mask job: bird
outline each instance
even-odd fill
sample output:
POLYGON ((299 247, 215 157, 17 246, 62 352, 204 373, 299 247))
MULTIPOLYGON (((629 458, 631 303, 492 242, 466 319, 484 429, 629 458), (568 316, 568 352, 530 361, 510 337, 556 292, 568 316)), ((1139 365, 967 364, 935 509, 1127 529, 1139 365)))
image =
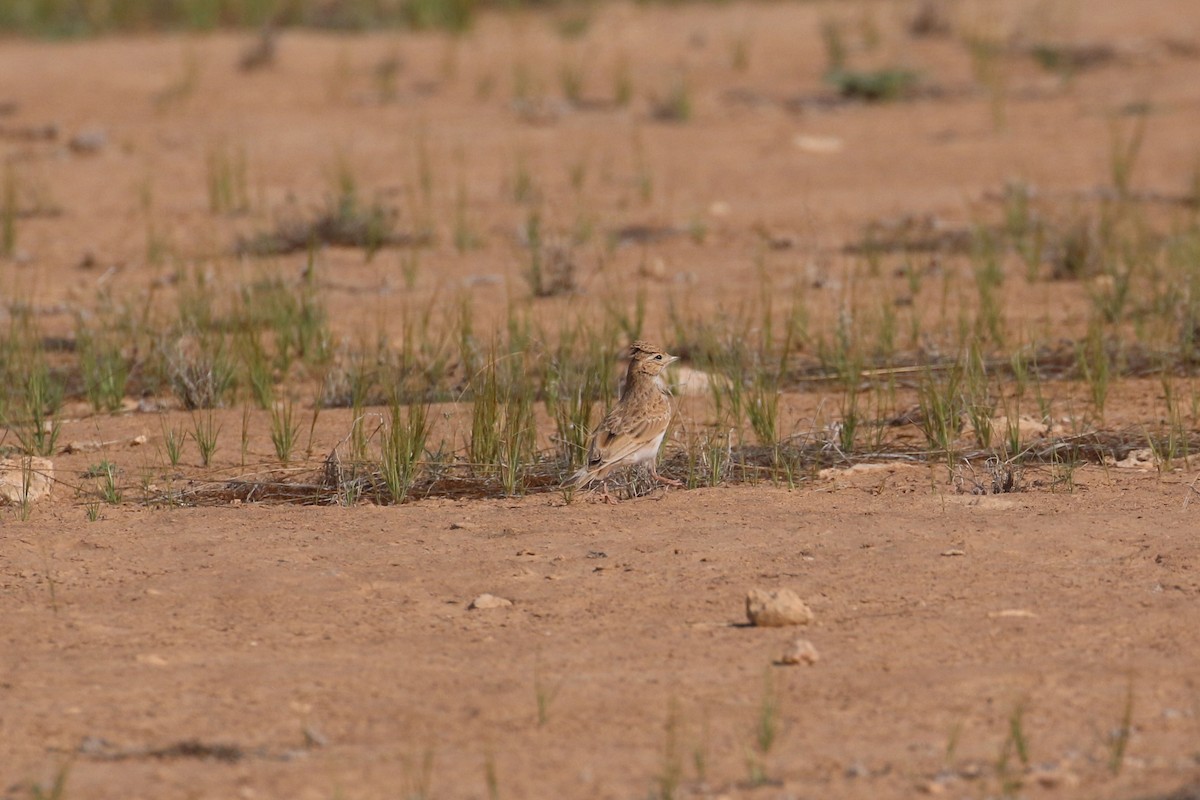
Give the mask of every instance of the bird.
POLYGON ((656 461, 661 444, 672 417, 670 394, 663 379, 663 370, 679 359, 644 341, 637 340, 630 347, 631 359, 627 370, 625 382, 618 401, 593 432, 585 463, 569 480, 571 486, 578 490, 600 479, 604 501, 615 504, 616 500, 608 493, 607 480, 611 472, 619 467, 648 464, 651 476, 660 483, 680 487, 683 483, 657 474, 656 461))

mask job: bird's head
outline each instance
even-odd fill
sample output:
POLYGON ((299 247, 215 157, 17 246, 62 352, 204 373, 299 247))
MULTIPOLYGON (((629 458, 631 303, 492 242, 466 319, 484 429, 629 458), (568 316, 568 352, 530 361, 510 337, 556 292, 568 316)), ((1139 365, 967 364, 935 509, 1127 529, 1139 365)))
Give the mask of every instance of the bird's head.
POLYGON ((640 340, 634 342, 630 348, 631 355, 630 374, 642 374, 656 378, 670 364, 678 360, 678 357, 666 353, 658 348, 640 340))

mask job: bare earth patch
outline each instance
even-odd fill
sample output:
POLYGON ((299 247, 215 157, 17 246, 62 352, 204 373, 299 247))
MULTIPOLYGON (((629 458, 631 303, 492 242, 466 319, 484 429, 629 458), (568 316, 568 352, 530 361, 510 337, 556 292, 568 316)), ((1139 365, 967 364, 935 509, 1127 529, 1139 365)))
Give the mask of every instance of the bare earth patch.
POLYGON ((920 472, 897 478, 883 495, 853 484, 793 492, 771 489, 697 490, 610 506, 545 501, 424 502, 399 508, 303 509, 270 507, 161 511, 122 510, 86 527, 62 511, 29 526, 8 525, 1 573, 5 615, 2 739, 9 780, 49 780, 58 765, 69 763, 71 795, 368 797, 420 783, 429 756, 429 796, 486 797, 490 769, 503 797, 644 797, 677 759, 683 796, 912 797, 921 785, 945 783, 947 792, 996 794, 1004 781, 1022 781, 1022 796, 1130 797, 1173 788, 1195 778, 1197 627, 1188 623, 1200 586, 1194 573, 1194 527, 1181 480, 1089 470, 1073 494, 1026 493, 1005 507, 944 496, 920 472), (812 607, 816 620, 803 630, 822 656, 813 667, 772 666, 797 629, 748 627, 743 616, 746 589, 760 585, 792 588, 812 607), (778 736, 767 753, 755 751, 766 681, 777 695, 778 736), (1018 713, 1031 764, 1009 755, 1006 775, 997 771, 1018 713), (512 607, 469 610, 472 599, 485 592, 512 600, 512 607), (767 786, 747 786, 749 758, 761 758, 767 786), (180 741, 227 748, 226 753, 179 749, 180 741), (1128 722, 1128 748, 1115 757, 1116 737, 1128 722))
MULTIPOLYGON (((237 65, 254 32, 43 42, 4 40, 0 54, 0 153, 13 187, 0 205, 3 344, 21 340, 53 370, 75 370, 54 413, 0 405, 0 453, 20 494, 22 451, 43 449, 55 464, 50 497, 0 508, 0 798, 632 798, 1194 798, 1200 790, 1200 496, 1194 464, 1198 420, 1196 234, 1200 100, 1194 0, 1111 1, 1056 15, 1019 1, 967 8, 945 28, 932 5, 834 3, 600 6, 578 39, 550 15, 486 13, 469 34, 279 32, 269 64, 249 71, 237 65), (560 492, 552 457, 506 498, 501 470, 469 485, 472 387, 492 346, 495 363, 552 361, 555 333, 582 318, 612 344, 643 336, 683 354, 687 373, 660 467, 691 479, 742 444, 758 461, 612 506, 560 492), (249 483, 321 476, 360 420, 376 431, 399 390, 431 406, 422 461, 438 472, 398 505, 338 505, 334 492, 267 497, 249 483), (781 452, 713 406, 754 370, 719 375, 704 355, 717 342, 738 368, 792 336, 781 383, 750 387, 742 410, 778 404, 773 436, 808 458, 793 475, 763 467, 781 452), (935 449, 927 390, 968 358, 975 342, 993 440, 958 408, 949 441, 935 449), (745 595, 754 588, 792 590, 814 615, 804 628, 747 625, 745 595), (1129 261, 1103 262, 1105 212, 1129 212, 1129 261), (283 342, 267 303, 279 303, 321 336, 283 342), (230 345, 230 386, 215 386, 203 331, 230 345), (857 74, 826 74, 831 20, 857 74), (207 418, 220 442, 202 465, 196 425, 207 418), (987 462, 1007 432, 1025 449, 987 462), (285 407, 289 449, 271 441, 285 407), (252 375, 247 354, 262 345, 262 373, 252 375)), ((541 394, 526 411, 529 452, 556 453, 555 421, 541 394)))

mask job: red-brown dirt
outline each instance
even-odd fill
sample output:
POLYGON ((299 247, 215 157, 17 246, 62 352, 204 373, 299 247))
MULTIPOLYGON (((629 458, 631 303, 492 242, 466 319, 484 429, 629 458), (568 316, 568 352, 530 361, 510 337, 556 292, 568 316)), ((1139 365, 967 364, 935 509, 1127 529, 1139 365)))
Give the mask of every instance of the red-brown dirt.
MULTIPOLYGON (((134 501, 136 484, 163 479, 163 423, 155 413, 92 414, 78 398, 67 406, 61 440, 110 442, 98 451, 53 456, 61 485, 25 518, 6 508, 0 535, 0 797, 42 797, 65 768, 65 798, 621 798, 655 796, 784 798, 1153 797, 1200 782, 1200 646, 1196 476, 1189 464, 1027 469, 1021 492, 981 497, 959 493, 945 464, 853 468, 787 487, 754 484, 661 493, 613 506, 547 492, 514 499, 425 499, 397 507, 148 507, 134 501), (744 597, 750 587, 793 588, 816 613, 805 629, 746 627, 744 597), (101 458, 119 464, 129 497, 92 521, 72 489, 101 458), (810 640, 821 657, 814 666, 775 663, 797 637, 810 640), (483 592, 513 601, 509 608, 468 609, 483 592), (777 716, 777 736, 764 748, 755 731, 777 716)), ((401 341, 407 320, 429 306, 438 325, 471 307, 480 334, 499 328, 514 305, 546 324, 645 300, 647 337, 670 341, 672 307, 695 319, 803 294, 812 331, 827 330, 846 307, 873 313, 910 288, 891 260, 875 279, 844 251, 871 221, 933 217, 949 227, 996 221, 1005 181, 1024 180, 1069 211, 1108 183, 1113 113, 1134 102, 1154 107, 1133 181, 1146 192, 1183 195, 1200 149, 1199 17, 1192 1, 954 4, 957 28, 1111 44, 1115 58, 1063 81, 1020 58, 1005 59, 1003 125, 960 37, 915 40, 903 31, 915 5, 868 3, 600 6, 582 39, 563 39, 548 16, 486 14, 465 37, 393 33, 356 36, 283 31, 274 67, 245 75, 234 66, 251 34, 0 42, 0 99, 16 109, 0 119, 0 152, 18 177, 24 205, 40 199, 61 213, 19 219, 17 257, 0 263, 0 292, 31 305, 46 334, 73 336, 77 317, 109 301, 169 309, 193 269, 218 293, 265 274, 300 275, 306 255, 241 260, 230 253, 236 235, 262 230, 287 209, 318 207, 343 168, 372 196, 399 207, 402 228, 422 213, 421 149, 431 172, 430 214, 438 236, 407 287, 399 252, 331 248, 317 255, 322 295, 340 342, 401 341), (530 301, 516 235, 530 208, 512 198, 519 171, 532 177, 547 230, 654 225, 704 233, 586 253, 582 294, 530 301), (873 52, 850 36, 856 62, 913 66, 937 89, 903 103, 824 106, 822 24, 882 32, 873 52), (245 152, 252 211, 239 217, 212 214, 206 191, 206 159, 218 149, 245 152), (649 103, 685 75, 694 109, 685 123, 655 121, 649 103), (480 246, 459 253, 450 238, 460 195, 480 246), (561 104, 560 70, 582 69, 583 110, 561 104), (93 128, 106 134, 98 153, 73 152, 65 140, 93 128), (623 63, 635 89, 628 109, 611 104, 623 63), (52 122, 60 134, 47 142, 24 134, 52 122), (376 67, 398 57, 394 86, 376 67), (160 238, 169 255, 151 259, 147 240, 160 238), (523 83, 535 108, 513 108, 523 83), (790 247, 765 248, 764 235, 788 238, 790 247)), ((1013 343, 1076 339, 1088 326, 1088 284, 1022 279, 1015 257, 1002 291, 1006 333, 1013 343)), ((1161 421, 1164 388, 1152 378, 1115 381, 1104 417, 1122 431, 1161 421)), ((961 305, 975 302, 969 279, 932 277, 899 319, 952 329, 961 305)), ((836 396, 819 386, 784 397, 786 428, 806 431, 829 421, 836 396)), ((311 469, 349 430, 348 411, 323 412, 311 438, 311 469)), ((214 475, 238 474, 240 409, 226 409, 214 475)), ((267 414, 249 415, 248 460, 270 462, 267 414)), ((1055 383, 1055 415, 1074 417, 1087 389, 1055 383)), ((682 423, 708 421, 703 398, 681 403, 682 423)), ((445 440, 461 447, 464 427, 447 415, 445 440)), ((179 480, 201 472, 192 447, 179 480)))

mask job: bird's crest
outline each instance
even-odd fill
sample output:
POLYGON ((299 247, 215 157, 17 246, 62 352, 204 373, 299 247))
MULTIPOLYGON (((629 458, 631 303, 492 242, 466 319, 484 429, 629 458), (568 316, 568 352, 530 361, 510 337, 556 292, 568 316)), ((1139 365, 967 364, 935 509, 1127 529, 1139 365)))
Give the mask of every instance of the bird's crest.
POLYGON ((630 346, 630 356, 636 356, 639 352, 649 354, 655 354, 660 352, 657 347, 648 343, 643 340, 635 340, 630 346))

